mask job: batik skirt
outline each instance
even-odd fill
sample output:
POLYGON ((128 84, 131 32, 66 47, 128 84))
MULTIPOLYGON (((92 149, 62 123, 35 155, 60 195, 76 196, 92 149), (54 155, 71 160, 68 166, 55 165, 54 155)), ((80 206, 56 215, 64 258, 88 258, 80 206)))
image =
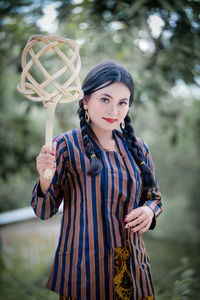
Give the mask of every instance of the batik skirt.
MULTIPOLYGON (((128 248, 129 247, 116 247, 118 248, 114 248, 113 264, 114 268, 114 299, 117 300, 132 300, 133 294, 132 280, 130 268, 130 254, 128 248)), ((76 299, 69 297, 65 297, 60 295, 59 300, 76 300, 76 299)), ((140 299, 143 300, 155 300, 154 296, 153 295, 146 298, 140 299)))

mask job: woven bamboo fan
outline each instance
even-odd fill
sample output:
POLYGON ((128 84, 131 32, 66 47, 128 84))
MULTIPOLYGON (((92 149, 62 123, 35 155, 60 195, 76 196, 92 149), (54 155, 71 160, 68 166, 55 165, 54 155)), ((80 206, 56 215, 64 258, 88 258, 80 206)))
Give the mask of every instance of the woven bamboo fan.
MULTIPOLYGON (((54 116, 57 103, 65 103, 77 100, 83 98, 83 94, 81 87, 80 80, 78 76, 81 66, 81 64, 78 47, 75 41, 55 36, 48 36, 34 35, 29 40, 22 53, 22 70, 21 79, 19 84, 17 87, 19 92, 25 95, 30 100, 37 102, 43 101, 46 113, 46 125, 45 144, 51 149, 52 145, 54 116), (60 62, 55 64, 60 68, 50 75, 47 69, 55 62, 55 57, 56 55, 60 62)), ((45 170, 44 177, 48 179, 52 179, 52 170, 45 170)))

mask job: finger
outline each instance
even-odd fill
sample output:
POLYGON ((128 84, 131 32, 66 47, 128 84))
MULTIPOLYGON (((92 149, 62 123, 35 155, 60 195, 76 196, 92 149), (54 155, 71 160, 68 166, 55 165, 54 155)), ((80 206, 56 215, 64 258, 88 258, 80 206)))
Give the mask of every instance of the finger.
POLYGON ((126 217, 124 221, 127 222, 133 221, 132 220, 137 218, 142 214, 142 210, 139 208, 135 208, 137 209, 132 210, 126 217))
POLYGON ((45 161, 38 163, 37 166, 38 169, 47 168, 53 168, 51 169, 56 168, 56 163, 54 162, 48 162, 45 161))
POLYGON ((148 223, 149 222, 143 222, 130 230, 132 231, 130 232, 135 232, 139 231, 145 227, 148 223))
POLYGON ((40 153, 52 153, 52 148, 51 150, 48 146, 44 145, 43 145, 41 149, 40 153))
POLYGON ((135 220, 130 222, 125 225, 125 228, 132 227, 136 226, 136 225, 141 223, 141 222, 145 221, 145 217, 146 216, 142 215, 136 219, 135 220))
POLYGON ((56 166, 56 162, 55 160, 51 158, 51 159, 45 157, 41 157, 37 159, 36 162, 36 166, 39 167, 42 165, 44 165, 44 164, 51 167, 52 165, 52 167, 56 166))
POLYGON ((41 153, 37 156, 36 160, 39 161, 43 160, 56 161, 55 155, 48 153, 43 153, 45 154, 41 153))
POLYGON ((50 169, 48 168, 52 169, 56 168, 56 163, 51 163, 43 162, 41 163, 36 165, 37 167, 37 169, 42 169, 44 167, 50 169))
POLYGON ((139 231, 141 233, 146 232, 148 229, 149 231, 150 223, 148 223, 144 228, 139 231))
POLYGON ((50 169, 56 169, 56 165, 52 164, 48 164, 44 163, 45 164, 39 164, 41 165, 37 166, 37 169, 41 170, 50 169))
POLYGON ((36 165, 37 170, 39 171, 45 168, 46 170, 46 168, 49 169, 55 169, 56 167, 56 162, 42 161, 41 162, 37 162, 36 165))
POLYGON ((52 145, 52 150, 53 154, 56 154, 57 142, 55 140, 52 145))

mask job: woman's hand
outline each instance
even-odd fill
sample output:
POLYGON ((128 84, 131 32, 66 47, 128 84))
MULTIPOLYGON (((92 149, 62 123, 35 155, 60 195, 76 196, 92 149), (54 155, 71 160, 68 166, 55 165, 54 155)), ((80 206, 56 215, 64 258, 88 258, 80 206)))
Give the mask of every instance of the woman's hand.
POLYGON ((55 141, 52 145, 52 150, 51 150, 46 146, 44 145, 41 150, 39 154, 36 159, 36 167, 38 172, 40 176, 40 186, 43 193, 44 194, 48 189, 50 185, 51 181, 51 179, 45 179, 44 176, 44 171, 47 169, 52 169, 53 175, 54 175, 56 168, 56 143, 55 141))
POLYGON ((148 230, 152 222, 153 216, 154 218, 154 213, 152 209, 150 207, 146 206, 142 206, 133 210, 128 214, 123 222, 125 223, 126 222, 125 228, 132 227, 131 232, 135 232, 140 231, 138 232, 142 233, 148 230))

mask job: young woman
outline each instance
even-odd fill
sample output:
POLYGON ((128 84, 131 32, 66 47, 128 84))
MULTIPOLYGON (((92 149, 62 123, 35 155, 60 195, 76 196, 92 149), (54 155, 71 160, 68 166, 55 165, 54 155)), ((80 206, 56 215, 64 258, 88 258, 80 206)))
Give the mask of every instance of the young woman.
POLYGON ((147 145, 140 139, 134 136, 134 132, 128 112, 133 100, 134 89, 132 77, 126 69, 112 61, 106 61, 94 67, 87 76, 82 87, 85 96, 79 103, 80 128, 75 129, 61 134, 55 138, 52 152, 44 145, 37 159, 37 167, 40 177, 33 190, 32 205, 36 215, 42 219, 48 219, 56 213, 63 199, 64 207, 59 241, 52 270, 46 287, 60 294, 60 299, 87 299, 96 300, 117 299, 150 300, 154 299, 154 291, 150 268, 150 261, 143 242, 142 233, 155 227, 156 219, 161 212, 161 196, 157 183, 152 159, 147 145), (54 176, 51 182, 43 178, 44 170, 48 168, 54 169, 54 176), (117 126, 121 126, 121 131, 117 130, 117 126))

